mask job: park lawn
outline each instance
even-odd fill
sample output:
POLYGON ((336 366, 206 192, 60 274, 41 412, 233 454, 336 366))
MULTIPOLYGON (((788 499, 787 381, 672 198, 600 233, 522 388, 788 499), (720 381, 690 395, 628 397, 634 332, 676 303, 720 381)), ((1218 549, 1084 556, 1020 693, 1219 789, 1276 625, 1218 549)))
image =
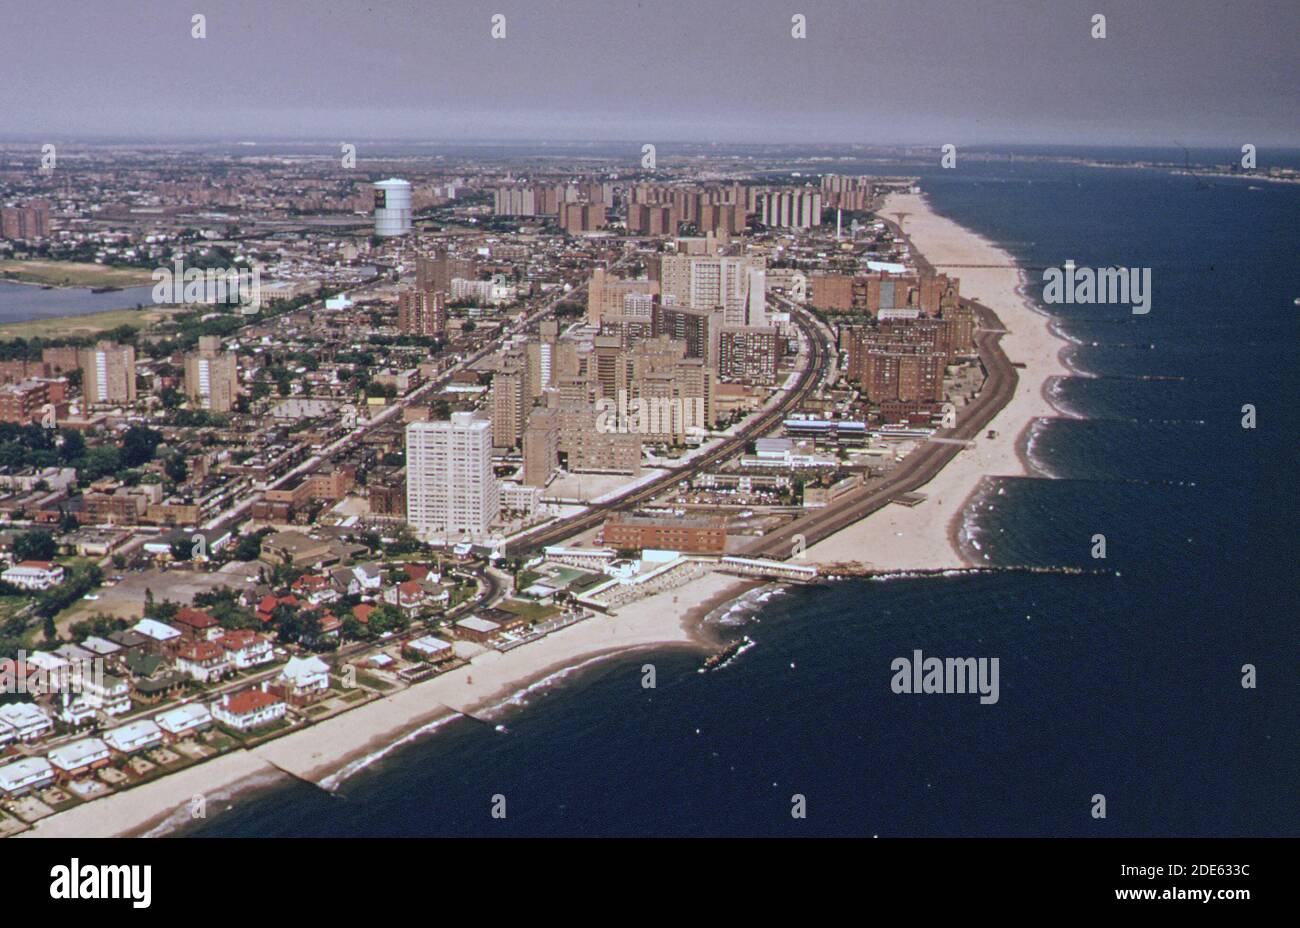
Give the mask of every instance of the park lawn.
POLYGON ((143 330, 169 318, 178 309, 153 306, 142 310, 132 309, 109 310, 79 315, 48 318, 0 324, 0 339, 15 338, 39 338, 50 339, 77 336, 90 336, 126 325, 143 330))
POLYGON ((113 286, 121 287, 142 286, 153 282, 151 270, 139 268, 119 268, 88 262, 7 259, 0 262, 0 277, 44 285, 89 288, 113 286))

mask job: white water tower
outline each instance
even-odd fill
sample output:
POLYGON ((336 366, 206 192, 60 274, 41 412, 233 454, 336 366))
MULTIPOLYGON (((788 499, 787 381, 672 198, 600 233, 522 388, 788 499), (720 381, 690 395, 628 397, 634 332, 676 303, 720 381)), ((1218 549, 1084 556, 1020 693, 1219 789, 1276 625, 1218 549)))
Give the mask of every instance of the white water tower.
POLYGON ((394 178, 374 183, 375 197, 375 235, 386 237, 403 235, 409 233, 412 227, 412 195, 410 182, 394 178))

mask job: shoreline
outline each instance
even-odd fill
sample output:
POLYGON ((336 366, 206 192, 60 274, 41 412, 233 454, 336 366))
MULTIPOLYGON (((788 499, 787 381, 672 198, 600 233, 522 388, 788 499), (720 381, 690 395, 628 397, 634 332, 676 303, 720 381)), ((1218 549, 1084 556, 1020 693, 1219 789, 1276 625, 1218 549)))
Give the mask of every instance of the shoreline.
POLYGON ((808 562, 821 566, 856 564, 875 572, 970 568, 981 565, 978 542, 966 537, 965 517, 969 507, 993 477, 1030 477, 1036 473, 1027 451, 1032 431, 1039 419, 1062 417, 1047 393, 1055 379, 1072 374, 1061 356, 1070 343, 1053 330, 1053 318, 1039 309, 1025 293, 1025 274, 1014 257, 982 236, 934 212, 924 194, 891 194, 878 212, 886 220, 902 212, 899 228, 910 244, 914 259, 940 273, 949 268, 961 280, 962 298, 983 304, 996 314, 1004 330, 999 345, 1018 370, 1014 394, 975 439, 973 446, 963 449, 920 488, 928 498, 914 507, 887 505, 806 549, 808 562))
POLYGON ((409 742, 436 732, 441 725, 462 716, 491 718, 527 703, 531 694, 551 688, 594 664, 641 651, 691 650, 703 653, 716 647, 719 641, 702 624, 712 612, 767 582, 709 572, 678 587, 628 604, 609 616, 598 615, 508 652, 488 651, 475 657, 470 663, 251 749, 240 749, 133 788, 118 792, 42 819, 16 837, 124 837, 167 834, 191 825, 190 803, 200 795, 208 806, 220 801, 223 809, 253 793, 282 783, 285 777, 297 777, 331 790, 409 742))

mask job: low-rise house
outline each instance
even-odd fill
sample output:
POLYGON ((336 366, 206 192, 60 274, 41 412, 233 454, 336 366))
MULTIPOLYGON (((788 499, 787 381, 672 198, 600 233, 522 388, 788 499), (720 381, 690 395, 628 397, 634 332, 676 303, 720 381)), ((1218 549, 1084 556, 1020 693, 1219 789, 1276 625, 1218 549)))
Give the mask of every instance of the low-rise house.
POLYGON ((361 582, 356 575, 353 568, 341 567, 335 567, 326 572, 332 589, 337 596, 359 595, 362 590, 361 582))
POLYGON ((427 593, 424 587, 419 581, 407 580, 385 590, 383 596, 384 601, 408 612, 418 610, 425 602, 427 593))
POLYGON ((76 779, 110 763, 111 753, 106 743, 101 738, 91 737, 59 746, 48 752, 46 758, 54 769, 56 779, 62 781, 76 779))
POLYGON ((334 588, 328 575, 322 574, 307 574, 300 577, 291 586, 293 593, 303 598, 312 605, 320 605, 336 601, 340 595, 334 588))
POLYGON ((278 596, 270 595, 262 598, 255 612, 256 617, 265 624, 272 621, 274 612, 277 607, 282 605, 297 608, 300 604, 299 599, 292 595, 278 596))
POLYGON ((87 638, 81 643, 83 648, 90 652, 98 658, 108 661, 114 661, 122 658, 123 647, 109 639, 92 636, 87 638))
POLYGON ((217 642, 204 640, 186 642, 177 649, 176 666, 179 671, 187 675, 194 681, 205 684, 216 681, 233 670, 225 648, 217 642))
POLYGON ((151 651, 154 647, 153 640, 131 629, 125 629, 111 633, 107 637, 110 642, 117 645, 120 649, 116 656, 122 660, 126 660, 131 654, 151 651))
POLYGON ((213 719, 238 731, 245 732, 272 724, 285 716, 287 709, 286 703, 279 697, 261 688, 252 688, 232 695, 227 694, 209 706, 213 719))
POLYGON ((157 722, 147 719, 140 719, 110 730, 103 735, 103 740, 113 752, 123 755, 130 755, 156 747, 163 743, 163 733, 157 722))
POLYGON ((223 635, 224 631, 215 618, 203 611, 187 607, 182 607, 171 620, 171 624, 178 629, 186 640, 197 641, 215 641, 223 635))
POLYGON ((25 757, 0 767, 0 794, 10 798, 18 797, 32 790, 41 788, 53 782, 55 778, 54 768, 44 757, 25 757))
POLYGON ((264 636, 250 630, 241 630, 227 631, 219 642, 226 651, 232 666, 237 670, 245 670, 274 661, 274 653, 270 641, 264 636))
POLYGON ((128 712, 131 707, 131 684, 126 679, 110 674, 88 676, 82 683, 82 696, 89 705, 109 715, 119 715, 128 712))
POLYGON ((330 690, 329 665, 318 657, 313 656, 306 658, 291 658, 269 687, 270 691, 280 696, 292 705, 299 706, 316 702, 330 690))
POLYGON ((132 695, 137 700, 150 705, 175 696, 185 689, 190 679, 188 675, 174 669, 168 660, 159 654, 136 652, 127 657, 126 665, 131 674, 132 695))
POLYGON ((146 638, 155 649, 169 651, 178 645, 183 633, 170 625, 145 616, 131 629, 146 638))
POLYGON ((381 566, 377 563, 369 562, 353 566, 351 570, 360 587, 359 592, 364 593, 374 593, 383 588, 383 574, 381 566))
POLYGON ((80 694, 65 693, 57 704, 55 710, 56 718, 70 727, 77 728, 93 723, 97 716, 97 708, 92 705, 80 694))
POLYGON ((13 741, 32 742, 48 736, 53 730, 54 722, 48 713, 33 703, 19 703, 0 704, 0 724, 7 725, 13 730, 13 741))
POLYGON ((65 574, 62 566, 51 561, 26 560, 12 566, 0 574, 0 579, 26 590, 46 590, 63 582, 65 574))
POLYGON ((207 707, 200 703, 189 703, 172 708, 153 717, 154 721, 162 731, 167 741, 181 740, 211 727, 213 718, 207 707))

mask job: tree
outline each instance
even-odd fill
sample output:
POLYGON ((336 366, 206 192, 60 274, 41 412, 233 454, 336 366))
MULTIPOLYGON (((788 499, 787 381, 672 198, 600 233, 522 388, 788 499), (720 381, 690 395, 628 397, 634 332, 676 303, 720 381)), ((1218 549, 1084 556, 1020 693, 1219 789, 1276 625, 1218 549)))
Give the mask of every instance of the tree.
POLYGON ((13 543, 13 552, 15 561, 34 560, 50 561, 57 555, 58 546, 52 534, 44 531, 28 531, 16 537, 13 543))
POLYGON ((163 439, 162 433, 147 427, 136 425, 128 429, 123 438, 121 448, 121 464, 128 468, 140 467, 152 461, 157 447, 163 439))

